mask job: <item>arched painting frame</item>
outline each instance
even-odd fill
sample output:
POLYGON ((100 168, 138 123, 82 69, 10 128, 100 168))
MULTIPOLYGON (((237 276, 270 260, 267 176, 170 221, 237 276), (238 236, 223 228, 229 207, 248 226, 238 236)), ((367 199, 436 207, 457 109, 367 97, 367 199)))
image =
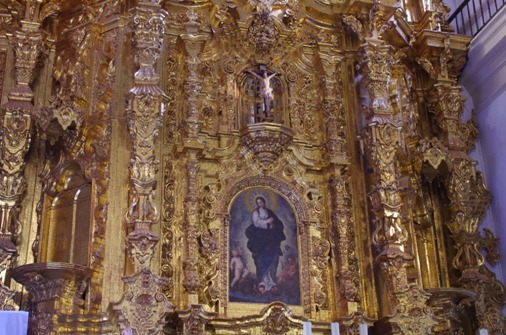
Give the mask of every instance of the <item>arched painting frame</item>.
POLYGON ((280 301, 290 305, 301 305, 300 264, 297 215, 289 201, 279 193, 269 188, 259 186, 245 189, 237 194, 230 205, 229 238, 228 252, 229 256, 228 268, 229 272, 228 289, 230 302, 251 303, 269 303, 275 301, 280 301), (262 210, 263 214, 273 218, 274 223, 278 228, 266 225, 270 228, 252 227, 252 213, 258 210, 258 199, 264 199, 267 210, 262 210), (258 273, 263 273, 262 278, 257 277, 258 273), (269 268, 269 270, 260 270, 260 268, 269 268), (256 229, 256 233, 251 233, 256 229), (280 236, 279 229, 282 231, 280 236))

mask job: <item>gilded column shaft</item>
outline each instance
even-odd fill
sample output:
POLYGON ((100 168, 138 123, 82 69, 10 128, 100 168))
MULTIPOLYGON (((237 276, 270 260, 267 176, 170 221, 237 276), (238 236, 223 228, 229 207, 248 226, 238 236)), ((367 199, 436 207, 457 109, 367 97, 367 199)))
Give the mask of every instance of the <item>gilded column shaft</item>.
POLYGON ((337 234, 337 240, 336 245, 337 249, 336 256, 338 258, 337 279, 339 283, 338 291, 341 297, 349 303, 355 303, 360 302, 359 284, 358 261, 355 255, 355 236, 354 231, 351 199, 349 191, 349 177, 335 177, 332 181, 332 191, 334 207, 331 218, 337 234))
POLYGON ((345 137, 344 130, 344 110, 342 93, 343 89, 342 84, 342 75, 341 70, 343 55, 332 55, 333 51, 331 46, 320 42, 320 49, 323 50, 319 54, 323 66, 324 74, 324 98, 322 104, 322 108, 324 112, 327 136, 327 149, 331 159, 336 159, 337 156, 346 157, 347 154, 343 139, 345 137))
MULTIPOLYGON (((198 189, 197 176, 199 169, 198 161, 196 158, 196 151, 191 150, 189 154, 189 159, 186 165, 187 170, 188 194, 185 200, 185 223, 186 245, 186 257, 184 263, 184 279, 183 284, 186 290, 190 294, 197 294, 201 285, 201 281, 198 270, 198 245, 197 236, 199 232, 198 228, 200 220, 200 202, 198 194, 198 189)), ((197 303, 197 301, 193 301, 192 303, 197 303)))
POLYGON ((488 191, 485 187, 482 175, 476 171, 475 163, 468 154, 472 147, 476 133, 475 125, 471 122, 465 124, 460 121, 460 116, 463 110, 465 98, 461 95, 461 88, 449 80, 440 80, 436 85, 436 89, 431 97, 431 107, 443 131, 442 141, 448 149, 448 161, 451 166, 451 171, 447 181, 448 194, 450 201, 450 218, 446 224, 455 243, 456 252, 452 262, 453 267, 462 272, 459 282, 460 286, 472 290, 481 295, 475 304, 480 327, 488 329, 491 334, 502 334, 504 330, 504 317, 501 312, 506 294, 503 286, 485 266, 485 258, 481 252, 481 248, 486 246, 487 238, 480 237, 479 226, 491 198, 488 191))
POLYGON ((429 295, 416 284, 409 284, 406 266, 414 257, 404 249, 408 240, 408 233, 401 220, 402 209, 403 205, 399 186, 400 170, 397 164, 398 158, 398 148, 403 146, 403 129, 395 115, 395 111, 390 102, 389 84, 394 63, 391 47, 378 40, 369 40, 361 48, 360 65, 370 99, 369 105, 365 107, 366 119, 366 149, 372 169, 372 188, 369 194, 376 225, 372 240, 380 252, 376 260, 386 282, 388 295, 393 316, 382 319, 378 326, 382 333, 414 335, 428 332, 436 323, 430 309, 425 308, 429 295), (421 313, 413 312, 416 310, 422 311, 421 313))
POLYGON ((134 86, 130 91, 130 101, 128 114, 129 128, 132 144, 132 153, 130 161, 130 192, 127 222, 134 229, 129 235, 129 251, 133 259, 136 270, 149 267, 158 237, 151 229, 151 225, 155 224, 159 218, 159 213, 154 201, 156 182, 156 175, 159 163, 155 156, 155 142, 160 128, 163 111, 162 104, 165 97, 162 90, 158 87, 159 77, 153 67, 161 52, 165 23, 164 14, 160 6, 149 2, 140 2, 138 6, 134 11, 132 20, 134 33, 133 40, 134 48, 139 67, 134 76, 134 86))
MULTIPOLYGON (((397 148, 402 142, 401 128, 394 119, 394 111, 389 101, 388 83, 390 78, 390 73, 393 60, 389 46, 369 42, 362 46, 360 63, 361 69, 369 95, 370 102, 365 111, 366 115, 366 149, 374 172, 371 177, 373 182, 370 198, 376 218, 376 227, 373 237, 373 241, 380 251, 379 261, 384 256, 400 255, 406 260, 410 258, 404 251, 404 244, 407 239, 407 233, 401 224, 400 213, 402 204, 398 186, 398 169, 396 159, 397 148)), ((404 278, 396 289, 400 289, 407 284, 404 278)))
POLYGON ((162 334, 167 314, 174 308, 161 291, 168 280, 152 273, 151 262, 159 237, 150 227, 159 221, 159 212, 154 202, 156 183, 156 175, 159 163, 155 154, 155 144, 161 124, 165 95, 158 85, 160 76, 155 72, 154 66, 161 52, 165 27, 165 13, 157 1, 140 1, 132 12, 133 47, 139 67, 134 76, 134 86, 130 91, 130 98, 128 114, 128 123, 131 140, 130 177, 129 203, 126 217, 128 226, 133 229, 128 236, 128 250, 134 265, 134 274, 122 278, 127 286, 122 300, 113 307, 117 314, 120 329, 130 333, 140 334, 162 334))
POLYGON ((185 24, 186 33, 180 36, 183 40, 186 54, 185 64, 186 68, 185 93, 186 102, 185 109, 185 150, 187 150, 187 161, 186 165, 187 177, 187 195, 185 199, 185 233, 186 237, 183 286, 190 295, 189 299, 190 305, 198 303, 197 296, 202 285, 198 267, 198 237, 200 233, 200 210, 201 204, 199 196, 199 187, 197 178, 200 167, 197 155, 203 149, 199 135, 202 125, 201 116, 199 110, 199 97, 202 87, 202 79, 199 72, 200 61, 199 56, 207 39, 207 35, 200 33, 200 18, 195 11, 189 10, 186 15, 188 20, 185 24))
POLYGON ((16 255, 15 239, 21 228, 21 224, 18 219, 20 203, 27 186, 24 174, 25 163, 25 156, 29 149, 31 139, 32 117, 34 110, 32 101, 34 94, 30 86, 33 80, 38 58, 42 47, 42 36, 37 18, 40 1, 27 2, 24 20, 21 20, 20 28, 14 32, 11 41, 15 56, 15 86, 9 91, 7 103, 3 105, 0 111, 1 119, 0 154, 1 158, 0 173, 0 245, 1 252, 0 261, 0 271, 9 265, 16 255))

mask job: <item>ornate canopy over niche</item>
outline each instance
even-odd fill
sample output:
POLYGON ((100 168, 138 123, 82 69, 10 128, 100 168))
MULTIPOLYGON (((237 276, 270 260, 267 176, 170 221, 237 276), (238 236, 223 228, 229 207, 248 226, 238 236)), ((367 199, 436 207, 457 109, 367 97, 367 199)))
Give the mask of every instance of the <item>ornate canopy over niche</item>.
POLYGON ((485 265, 497 261, 497 240, 491 233, 481 234, 480 223, 490 197, 469 154, 477 130, 474 124, 460 122, 463 100, 456 80, 464 65, 469 38, 452 33, 447 21, 448 7, 438 0, 423 5, 418 1, 189 1, 26 1, 10 0, 0 7, 0 273, 18 266, 17 272, 49 268, 52 260, 64 260, 67 271, 52 271, 50 280, 41 280, 35 272, 16 285, 8 275, 0 277, 0 309, 15 308, 14 295, 24 284, 37 300, 37 288, 43 287, 51 304, 42 302, 32 309, 31 330, 38 334, 231 334, 245 331, 252 334, 301 334, 303 320, 312 322, 314 334, 330 334, 330 322, 339 321, 342 334, 359 334, 365 325, 372 334, 473 334, 482 328, 495 335, 504 333, 504 288, 485 265), (71 293, 58 289, 71 282, 71 293))

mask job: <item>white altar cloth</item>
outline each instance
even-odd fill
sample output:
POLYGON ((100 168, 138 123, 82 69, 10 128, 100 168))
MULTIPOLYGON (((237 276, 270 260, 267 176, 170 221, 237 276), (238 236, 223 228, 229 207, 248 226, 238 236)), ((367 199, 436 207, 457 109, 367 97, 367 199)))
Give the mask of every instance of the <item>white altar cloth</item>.
POLYGON ((27 335, 28 327, 28 319, 29 313, 25 311, 0 311, 0 335, 27 335))

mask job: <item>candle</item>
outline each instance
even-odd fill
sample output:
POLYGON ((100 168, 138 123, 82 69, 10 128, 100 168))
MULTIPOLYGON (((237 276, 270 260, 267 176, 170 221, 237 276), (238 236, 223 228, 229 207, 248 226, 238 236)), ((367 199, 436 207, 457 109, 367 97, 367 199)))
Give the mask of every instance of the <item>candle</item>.
POLYGON ((303 323, 303 335, 312 335, 312 333, 311 322, 306 322, 308 321, 304 322, 303 323))
POLYGON ((331 325, 331 335, 340 335, 339 323, 335 322, 332 322, 331 325))
POLYGON ((359 329, 359 334, 362 335, 368 335, 368 325, 366 324, 360 324, 359 329))
POLYGON ((479 335, 488 335, 488 330, 486 329, 479 329, 479 335))

